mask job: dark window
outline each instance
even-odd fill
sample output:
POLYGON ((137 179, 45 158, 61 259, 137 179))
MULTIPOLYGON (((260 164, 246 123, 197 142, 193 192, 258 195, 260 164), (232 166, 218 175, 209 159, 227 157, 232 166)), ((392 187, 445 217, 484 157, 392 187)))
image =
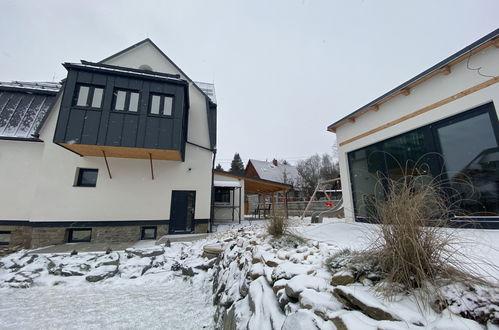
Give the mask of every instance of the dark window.
POLYGON ((91 240, 91 232, 92 232, 91 228, 81 228, 79 229, 69 229, 68 238, 68 242, 90 242, 91 240))
POLYGON ((157 229, 157 227, 156 226, 153 226, 149 227, 142 227, 141 234, 141 239, 144 240, 152 239, 156 239, 157 229))
POLYGON ((135 91, 126 90, 120 89, 115 89, 113 93, 113 109, 116 111, 138 112, 139 106, 139 92, 135 91))
POLYGON ((94 169, 78 168, 77 180, 76 181, 76 186, 87 187, 96 187, 97 177, 98 173, 98 169, 94 169))
POLYGON ((0 231, 0 245, 8 245, 10 244, 11 236, 11 231, 0 231))
POLYGON ((150 114, 157 115, 170 116, 172 115, 173 107, 173 98, 172 96, 157 94, 151 94, 149 110, 150 114))
POLYGON ((378 180, 384 176, 397 180, 405 173, 418 176, 426 182, 437 179, 450 186, 450 195, 455 198, 457 192, 455 215, 460 216, 468 215, 477 216, 499 216, 499 152, 497 118, 493 104, 490 103, 472 110, 377 143, 349 153, 348 155, 355 212, 357 217, 369 217, 373 215, 373 200, 383 196, 383 180, 378 180))
POLYGON ((101 87, 89 85, 77 84, 75 90, 73 101, 73 105, 81 107, 101 108, 102 104, 103 96, 104 89, 101 87))
POLYGON ((215 190, 215 203, 230 203, 230 196, 231 188, 223 187, 216 187, 215 190))

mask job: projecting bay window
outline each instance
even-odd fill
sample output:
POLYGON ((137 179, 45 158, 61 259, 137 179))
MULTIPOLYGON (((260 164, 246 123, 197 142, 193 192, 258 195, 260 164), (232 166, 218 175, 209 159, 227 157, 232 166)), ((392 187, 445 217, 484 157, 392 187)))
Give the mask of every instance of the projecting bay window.
POLYGON ((172 116, 173 102, 173 97, 168 95, 155 94, 151 94, 150 100, 149 113, 153 115, 168 116, 172 116))
POLYGON ((139 108, 139 98, 140 94, 136 91, 125 90, 121 89, 115 89, 113 93, 113 111, 123 111, 128 112, 137 113, 139 108))
POLYGON ((75 92, 73 98, 73 104, 74 106, 90 108, 99 109, 102 107, 102 103, 104 91, 104 88, 96 86, 82 84, 78 84, 75 89, 75 92))

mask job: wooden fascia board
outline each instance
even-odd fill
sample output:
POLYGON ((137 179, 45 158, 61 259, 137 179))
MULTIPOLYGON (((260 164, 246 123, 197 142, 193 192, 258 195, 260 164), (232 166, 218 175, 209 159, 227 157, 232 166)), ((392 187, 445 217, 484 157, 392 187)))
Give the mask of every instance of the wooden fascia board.
POLYGON ((392 121, 354 137, 341 142, 339 144, 340 147, 385 129, 417 116, 437 108, 451 102, 473 93, 496 83, 499 81, 499 75, 482 83, 469 88, 446 98, 434 103, 424 107, 418 110, 392 121))

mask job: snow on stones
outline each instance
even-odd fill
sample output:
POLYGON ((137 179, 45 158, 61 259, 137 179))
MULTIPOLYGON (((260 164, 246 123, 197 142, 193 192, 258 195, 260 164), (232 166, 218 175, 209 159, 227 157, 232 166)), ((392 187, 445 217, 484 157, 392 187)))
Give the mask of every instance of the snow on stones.
POLYGON ((292 278, 287 282, 285 287, 285 291, 288 297, 290 297, 298 299, 301 292, 302 292, 306 289, 313 289, 317 291, 321 291, 327 289, 327 284, 324 279, 313 276, 301 274, 292 278))

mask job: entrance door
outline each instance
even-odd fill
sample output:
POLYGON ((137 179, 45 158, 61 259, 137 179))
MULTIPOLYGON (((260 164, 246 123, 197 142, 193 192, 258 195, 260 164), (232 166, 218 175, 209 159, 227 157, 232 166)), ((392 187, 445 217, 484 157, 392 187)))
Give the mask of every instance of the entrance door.
POLYGON ((176 233, 184 233, 192 231, 194 217, 195 211, 195 191, 173 191, 172 193, 171 208, 169 229, 169 233, 173 234, 176 233))

